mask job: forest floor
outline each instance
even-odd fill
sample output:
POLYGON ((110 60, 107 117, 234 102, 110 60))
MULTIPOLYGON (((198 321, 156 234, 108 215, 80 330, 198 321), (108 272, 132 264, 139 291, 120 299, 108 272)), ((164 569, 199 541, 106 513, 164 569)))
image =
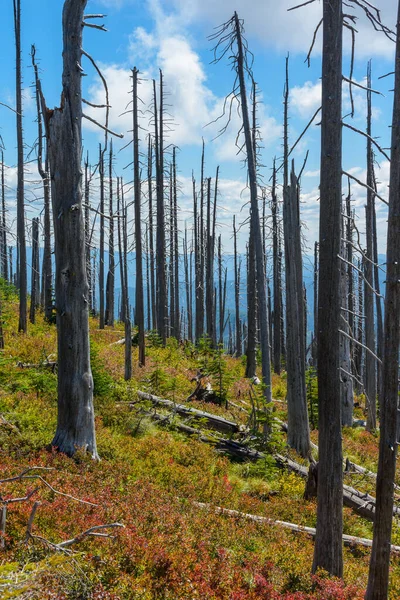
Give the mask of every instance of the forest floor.
MULTIPOLYGON (((288 600, 361 600, 366 586, 370 549, 357 545, 344 548, 344 583, 323 575, 310 576, 314 541, 306 534, 216 511, 216 506, 315 528, 317 502, 303 500, 305 481, 294 473, 279 469, 272 455, 278 452, 302 463, 285 445, 284 435, 277 424, 266 448, 256 430, 247 435, 247 443, 263 450, 263 458, 255 462, 231 460, 195 435, 189 436, 177 431, 182 421, 175 413, 161 423, 153 420, 155 410, 150 402, 138 402, 138 389, 182 403, 194 390, 192 379, 200 367, 209 372, 214 390, 221 382, 229 407, 191 400, 190 407, 211 412, 242 425, 243 431, 234 437, 243 441, 252 407, 259 395, 244 377, 244 361, 211 351, 206 345, 199 349, 170 340, 164 349, 154 337, 148 339, 146 367, 137 367, 137 348, 133 349, 133 380, 124 382, 124 346, 111 344, 123 337, 123 326, 99 330, 97 320, 91 320, 92 363, 94 381, 97 440, 101 462, 94 462, 79 451, 73 460, 47 449, 55 431, 57 375, 47 367, 22 368, 18 363, 38 365, 48 360, 56 360, 56 327, 45 323, 41 314, 25 336, 17 333, 17 300, 11 289, 2 287, 5 348, 0 355, 0 509, 10 499, 29 499, 8 503, 3 548, 0 541, 0 597, 34 599, 165 599, 249 600, 282 598, 288 600), (70 546, 55 547, 92 527, 117 523, 124 526, 95 531, 113 537, 85 536, 70 546), (36 512, 31 529, 27 534, 28 521, 36 501, 36 512), (24 477, 10 482, 3 482, 28 470, 24 477)), ((359 427, 343 431, 344 456, 370 470, 376 471, 378 438, 359 427)), ((344 512, 344 533, 365 538, 372 538, 372 524, 345 507, 344 512)), ((273 407, 269 407, 268 420, 286 419, 284 374, 273 378, 273 407)), ((400 558, 392 556, 390 600, 400 598, 400 558)), ((374 480, 358 474, 346 474, 346 483, 374 495, 374 480)), ((310 406, 316 419, 315 381, 309 381, 310 406)), ((394 521, 393 544, 400 544, 400 525, 394 521)), ((204 419, 184 424, 205 430, 204 419)), ((157 408, 158 416, 168 413, 157 408)), ((318 442, 315 429, 311 439, 318 442)))

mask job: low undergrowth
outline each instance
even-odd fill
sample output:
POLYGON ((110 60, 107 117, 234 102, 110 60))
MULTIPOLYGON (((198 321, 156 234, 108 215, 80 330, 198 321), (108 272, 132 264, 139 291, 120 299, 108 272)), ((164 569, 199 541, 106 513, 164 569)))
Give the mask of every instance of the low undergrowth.
MULTIPOLYGON (((36 478, 0 484, 3 501, 32 494, 28 500, 8 505, 4 549, 0 549, 0 598, 52 599, 231 600, 362 600, 366 583, 370 550, 361 547, 345 548, 345 583, 320 575, 310 576, 313 542, 307 535, 215 512, 215 506, 315 527, 316 502, 303 500, 304 482, 296 475, 280 471, 270 455, 256 463, 233 462, 218 454, 213 447, 179 433, 173 423, 163 430, 151 420, 151 406, 137 403, 136 390, 141 389, 181 402, 190 395, 195 385, 191 380, 197 371, 218 360, 225 360, 223 385, 229 408, 193 401, 191 406, 246 424, 252 400, 241 360, 216 356, 206 348, 200 352, 191 346, 169 342, 166 348, 149 339, 147 365, 140 369, 134 360, 134 379, 129 383, 122 381, 124 346, 111 344, 124 336, 122 327, 100 331, 92 319, 92 365, 94 374, 97 438, 101 462, 94 463, 79 452, 73 460, 45 449, 51 441, 56 421, 56 374, 46 367, 30 368, 16 367, 18 362, 39 364, 56 352, 55 327, 45 324, 40 315, 27 336, 15 334, 17 323, 16 306, 11 292, 5 307, 5 349, 0 356, 0 459, 2 480, 33 466, 47 469, 39 472, 51 488, 36 478), (50 546, 80 534, 92 526, 119 522, 125 528, 112 530, 112 538, 87 537, 71 547, 71 554, 50 546), (27 523, 34 503, 39 502, 31 532, 37 537, 26 540, 27 523)), ((371 469, 376 468, 377 438, 357 430, 344 431, 344 445, 351 458, 371 469)), ((345 508, 343 525, 346 533, 371 538, 371 525, 345 508)), ((285 380, 274 376, 273 389, 277 399, 273 415, 285 420, 285 380)), ((391 600, 400 598, 400 563, 393 558, 391 600)), ((274 443, 284 453, 284 439, 278 432, 274 443)), ((209 373, 214 387, 216 371, 209 373)))

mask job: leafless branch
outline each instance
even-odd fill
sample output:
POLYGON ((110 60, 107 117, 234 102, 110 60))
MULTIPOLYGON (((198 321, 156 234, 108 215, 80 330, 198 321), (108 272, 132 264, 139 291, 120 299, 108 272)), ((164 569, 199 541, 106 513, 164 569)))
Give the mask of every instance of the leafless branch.
POLYGON ((120 134, 113 131, 101 124, 97 121, 84 113, 82 113, 82 117, 83 117, 92 122, 102 129, 108 133, 121 139, 124 137, 123 134, 120 134))

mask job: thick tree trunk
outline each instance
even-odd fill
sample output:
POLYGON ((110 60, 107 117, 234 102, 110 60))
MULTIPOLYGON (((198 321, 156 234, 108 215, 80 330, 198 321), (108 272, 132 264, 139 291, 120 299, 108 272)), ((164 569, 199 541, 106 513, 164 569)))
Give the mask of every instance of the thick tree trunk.
POLYGON ((61 107, 47 112, 48 151, 51 176, 55 241, 57 329, 58 335, 58 410, 57 429, 52 444, 60 451, 72 456, 79 448, 91 453, 97 459, 93 402, 93 381, 91 372, 88 318, 88 289, 86 272, 84 227, 82 206, 81 135, 82 108, 81 103, 81 71, 83 15, 87 0, 66 0, 63 9, 63 87, 61 107))
POLYGON ((318 305, 318 386, 319 408, 319 471, 317 517, 317 532, 314 552, 313 571, 320 567, 341 578, 343 571, 342 546, 342 487, 343 483, 342 464, 340 376, 339 363, 340 294, 340 270, 342 191, 342 126, 341 122, 342 96, 342 29, 343 25, 342 0, 323 0, 323 44, 321 142, 320 216, 319 247, 320 259, 318 305))
POLYGON ((388 217, 386 289, 385 304, 383 362, 382 373, 382 403, 380 417, 380 437, 376 495, 376 508, 372 550, 366 600, 385 600, 388 596, 388 587, 394 488, 397 448, 397 432, 399 392, 399 379, 400 311, 400 192, 400 24, 400 1, 398 5, 394 98, 392 128, 391 162, 389 192, 389 213, 388 217))

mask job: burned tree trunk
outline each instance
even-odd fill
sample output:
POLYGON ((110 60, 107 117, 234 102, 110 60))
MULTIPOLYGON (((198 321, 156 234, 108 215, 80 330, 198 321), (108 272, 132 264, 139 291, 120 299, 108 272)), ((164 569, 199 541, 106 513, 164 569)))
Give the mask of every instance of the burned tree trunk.
POLYGON ((7 240, 6 213, 5 188, 5 175, 4 154, 2 150, 1 157, 1 274, 5 281, 8 281, 9 277, 8 261, 7 240))
POLYGON ((314 551, 313 572, 320 567, 341 578, 343 572, 342 547, 342 486, 343 480, 342 465, 341 416, 339 348, 340 312, 340 269, 339 258, 341 246, 342 176, 342 29, 343 25, 342 0, 323 0, 322 110, 321 125, 321 156, 319 253, 318 332, 318 386, 319 408, 319 461, 317 517, 317 532, 314 551))
POLYGON ((242 38, 242 26, 235 11, 234 20, 237 49, 236 67, 239 81, 242 117, 249 177, 250 197, 250 217, 253 222, 254 240, 256 259, 257 275, 258 320, 260 325, 262 373, 264 386, 264 394, 267 402, 272 402, 272 396, 270 362, 269 330, 266 291, 265 264, 257 195, 257 171, 250 125, 245 80, 244 52, 242 38))
POLYGON ((79 448, 91 453, 93 457, 97 457, 94 421, 93 398, 93 381, 91 372, 88 318, 88 289, 86 272, 84 227, 82 206, 81 135, 82 104, 81 99, 81 72, 83 13, 87 0, 66 0, 63 9, 63 87, 61 108, 46 111, 49 160, 51 176, 55 240, 57 328, 58 336, 58 410, 57 429, 52 444, 60 451, 72 456, 79 448))
POLYGON ((104 330, 105 324, 105 305, 104 282, 104 261, 105 239, 105 224, 104 216, 105 212, 104 193, 104 155, 105 151, 100 144, 99 151, 99 166, 100 188, 100 236, 99 259, 99 328, 104 330))
POLYGON ((139 134, 138 111, 138 71, 135 67, 132 72, 133 86, 133 145, 134 155, 133 159, 134 165, 134 195, 135 217, 136 260, 136 292, 135 315, 138 331, 139 361, 139 366, 145 366, 145 334, 144 311, 143 276, 143 262, 142 249, 141 226, 141 188, 139 158, 139 134))
POLYGON ((235 215, 233 219, 234 252, 234 264, 235 294, 235 322, 236 344, 235 353, 237 357, 240 357, 242 353, 242 339, 241 332, 240 309, 239 303, 240 295, 240 262, 238 265, 237 242, 237 231, 235 221, 235 215))
POLYGON ((282 304, 281 295, 281 268, 280 270, 281 261, 279 251, 279 243, 278 202, 276 191, 276 168, 274 159, 271 202, 272 222, 273 246, 273 365, 274 373, 279 375, 281 371, 281 322, 282 318, 281 311, 282 304))
POLYGON ((157 327, 156 293, 155 280, 155 269, 154 246, 153 217, 153 199, 152 162, 152 145, 151 136, 149 136, 148 145, 148 162, 147 169, 148 191, 148 201, 149 223, 149 241, 150 263, 150 288, 151 310, 152 329, 155 330, 157 327))
POLYGON ((114 298, 115 290, 115 267, 114 244, 114 223, 113 200, 113 152, 112 141, 110 142, 109 163, 109 265, 107 277, 106 294, 106 324, 110 326, 114 326, 114 322, 115 302, 114 298))
POLYGON ((37 162, 38 170, 43 183, 44 203, 44 245, 42 269, 42 292, 44 312, 46 321, 50 321, 52 317, 53 307, 53 288, 51 244, 50 183, 50 178, 47 151, 47 147, 44 165, 43 163, 43 131, 41 105, 41 95, 42 93, 40 80, 38 74, 38 68, 35 59, 35 47, 32 45, 32 63, 34 68, 35 78, 35 90, 38 126, 38 139, 37 162))
POLYGON ((299 194, 298 182, 292 165, 290 186, 286 186, 284 192, 283 216, 285 249, 286 312, 287 390, 288 418, 288 445, 296 450, 301 456, 306 457, 310 456, 310 438, 307 407, 305 374, 304 311, 301 240, 299 194))
POLYGON ((18 274, 17 283, 19 290, 19 321, 18 330, 26 333, 27 329, 27 275, 26 252, 25 214, 24 201, 24 159, 23 152, 24 148, 23 135, 22 112, 22 94, 21 51, 21 0, 13 0, 15 40, 16 54, 16 116, 17 138, 17 152, 18 156, 17 173, 17 247, 18 251, 17 270, 18 274))
POLYGON ((40 278, 39 255, 39 219, 35 217, 32 221, 32 248, 31 271, 31 292, 30 315, 30 323, 35 324, 36 310, 40 303, 40 278))
POLYGON ((392 135, 387 246, 387 261, 383 355, 382 378, 382 403, 380 417, 380 432, 379 455, 376 492, 376 508, 374 524, 373 540, 366 600, 385 600, 388 596, 388 586, 394 491, 394 486, 398 441, 397 434, 399 387, 400 303, 400 172, 400 1, 398 5, 394 95, 392 135))

